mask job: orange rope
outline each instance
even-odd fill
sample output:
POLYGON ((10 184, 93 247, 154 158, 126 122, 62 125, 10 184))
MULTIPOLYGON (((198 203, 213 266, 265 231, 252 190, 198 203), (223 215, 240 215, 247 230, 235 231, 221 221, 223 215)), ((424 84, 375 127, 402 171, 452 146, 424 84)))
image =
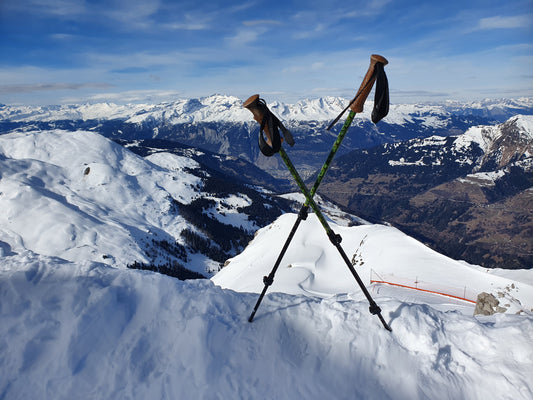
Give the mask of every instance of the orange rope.
POLYGON ((439 292, 410 286, 401 284, 393 283, 385 281, 381 281, 371 280, 370 283, 380 283, 387 284, 400 287, 417 290, 434 294, 436 294, 445 296, 469 302, 476 304, 476 301, 453 295, 439 292))

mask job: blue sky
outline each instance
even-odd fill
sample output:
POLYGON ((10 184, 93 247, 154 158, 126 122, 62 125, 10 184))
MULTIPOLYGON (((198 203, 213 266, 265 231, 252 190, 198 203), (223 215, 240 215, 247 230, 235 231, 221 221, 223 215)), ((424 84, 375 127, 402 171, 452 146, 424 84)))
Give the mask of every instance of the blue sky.
POLYGON ((278 100, 288 102, 330 95, 352 97, 368 66, 370 54, 375 53, 385 56, 390 62, 387 68, 392 104, 431 101, 533 96, 533 0, 418 1, 414 0, 295 0, 238 0, 173 1, 163 0, 0 0, 0 103, 37 105, 110 101, 115 103, 168 101, 178 98, 201 97, 216 93, 233 95, 243 99, 258 92, 268 101, 278 100))

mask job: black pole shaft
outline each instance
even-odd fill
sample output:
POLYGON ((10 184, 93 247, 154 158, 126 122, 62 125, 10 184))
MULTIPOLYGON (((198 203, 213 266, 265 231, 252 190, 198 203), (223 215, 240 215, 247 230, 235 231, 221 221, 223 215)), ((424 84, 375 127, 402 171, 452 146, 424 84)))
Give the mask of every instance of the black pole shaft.
POLYGON ((363 283, 340 244, 341 240, 340 236, 335 234, 327 222, 325 218, 308 191, 302 179, 282 147, 279 150, 280 155, 297 183, 301 191, 317 217, 323 226, 331 242, 335 245, 352 274, 369 302, 370 306, 369 310, 373 316, 377 314, 385 329, 392 331, 392 330, 381 315, 381 310, 375 302, 366 288, 363 283))
MULTIPOLYGON (((302 220, 306 220, 309 207, 307 198, 306 199, 291 230, 277 259, 270 274, 264 277, 264 287, 260 295, 248 320, 250 322, 252 322, 259 307, 267 291, 269 286, 273 283, 274 277, 285 254, 302 220)), ((310 192, 310 196, 313 197, 316 192, 332 161, 354 118, 356 113, 351 110, 336 140, 333 145, 331 150, 319 173, 315 182, 310 192)))
MULTIPOLYGON (((264 277, 263 281, 264 283, 264 287, 248 320, 251 323, 267 291, 269 286, 273 283, 274 276, 280 264, 282 259, 290 244, 295 233, 298 228, 300 223, 303 219, 299 214, 280 253, 278 257, 272 270, 269 275, 264 277)), ((307 207, 303 205, 302 210, 307 207)))
POLYGON ((369 310, 372 315, 377 315, 380 320, 382 324, 388 331, 392 331, 391 327, 385 321, 381 314, 381 310, 375 302, 366 288, 363 283, 343 249, 340 245, 340 243, 334 243, 334 244, 338 250, 349 269, 352 274, 369 302, 369 310))

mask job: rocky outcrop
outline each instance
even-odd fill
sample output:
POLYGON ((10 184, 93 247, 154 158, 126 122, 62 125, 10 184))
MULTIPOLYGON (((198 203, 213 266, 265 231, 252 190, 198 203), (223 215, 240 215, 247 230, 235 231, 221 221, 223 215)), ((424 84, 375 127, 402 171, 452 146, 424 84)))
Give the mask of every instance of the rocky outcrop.
POLYGON ((481 292, 477 297, 476 308, 475 306, 474 315, 492 315, 496 313, 504 313, 507 309, 499 306, 499 300, 493 295, 485 292, 481 292))

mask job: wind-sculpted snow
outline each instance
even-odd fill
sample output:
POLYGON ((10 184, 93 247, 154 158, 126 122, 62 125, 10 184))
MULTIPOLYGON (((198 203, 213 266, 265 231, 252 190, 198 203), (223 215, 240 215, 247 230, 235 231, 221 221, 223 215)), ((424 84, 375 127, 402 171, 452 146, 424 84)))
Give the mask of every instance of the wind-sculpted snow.
MULTIPOLYGON (((402 299, 409 298, 416 289, 424 289, 425 301, 437 303, 445 301, 442 296, 455 296, 447 299, 460 310, 472 314, 477 295, 482 292, 488 292, 501 299, 502 304, 509 313, 522 312, 533 314, 533 287, 525 281, 517 281, 492 274, 479 267, 451 259, 432 250, 394 228, 382 225, 364 225, 352 227, 340 226, 331 221, 332 229, 342 236, 342 245, 365 284, 372 280, 389 282, 396 285, 414 287, 406 291, 399 290, 394 295, 402 299), (454 297, 460 297, 474 302, 454 301, 454 297), (428 291, 441 294, 427 295, 428 291)), ((299 227, 280 265, 270 291, 326 297, 357 290, 357 284, 335 248, 329 241, 318 220, 313 214, 299 227)), ((296 217, 294 214, 284 214, 274 223, 258 231, 254 239, 243 252, 227 262, 227 266, 211 279, 222 287, 239 291, 260 293, 264 286, 262 277, 269 274, 296 217)), ((524 275, 533 276, 533 271, 523 271, 524 275)), ((388 287, 380 290, 393 290, 388 287)))
POLYGON ((181 281, 150 272, 114 269, 97 263, 72 263, 27 252, 22 254, 3 257, 0 274, 0 397, 4 399, 26 398, 83 399, 125 398, 138 399, 256 399, 460 399, 530 399, 533 394, 531 375, 533 364, 533 317, 503 314, 489 317, 475 317, 452 311, 442 312, 428 305, 404 302, 385 296, 376 297, 393 332, 385 331, 358 292, 324 299, 278 293, 267 296, 254 323, 246 321, 257 295, 222 289, 207 280, 181 281))

